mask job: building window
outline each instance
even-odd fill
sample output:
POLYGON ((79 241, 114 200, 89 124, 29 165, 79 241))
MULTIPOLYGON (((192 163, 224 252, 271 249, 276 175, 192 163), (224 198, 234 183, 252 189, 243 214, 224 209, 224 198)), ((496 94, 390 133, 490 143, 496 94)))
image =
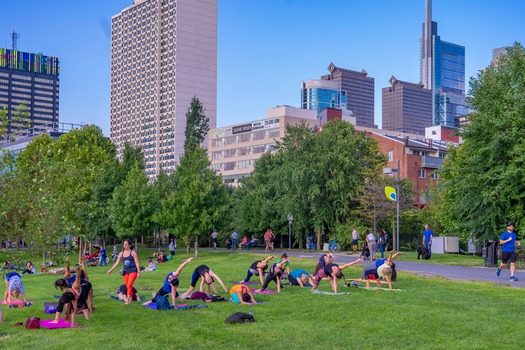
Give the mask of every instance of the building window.
POLYGON ((426 178, 426 171, 424 169, 420 169, 418 172, 418 177, 421 178, 426 178))
POLYGON ((432 172, 431 174, 431 178, 437 180, 439 177, 437 173, 436 172, 432 172))
POLYGON ((394 153, 393 151, 389 151, 388 154, 388 162, 392 162, 394 157, 394 153))
POLYGON ((266 131, 264 130, 260 131, 253 132, 253 140, 260 140, 264 139, 266 135, 266 131))

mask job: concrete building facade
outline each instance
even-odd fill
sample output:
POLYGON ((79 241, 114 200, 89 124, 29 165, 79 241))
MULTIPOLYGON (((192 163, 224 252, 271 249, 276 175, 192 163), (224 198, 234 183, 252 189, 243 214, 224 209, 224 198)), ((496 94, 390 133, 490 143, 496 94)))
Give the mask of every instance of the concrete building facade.
MULTIPOLYGON (((54 125, 59 122, 59 85, 60 63, 58 58, 44 55, 0 48, 0 108, 6 108, 8 118, 12 117, 19 105, 25 104, 24 110, 27 114, 26 120, 31 127, 54 125)), ((21 128, 25 129, 28 125, 11 125, 4 131, 8 134, 14 133, 21 128)))
POLYGON ((416 84, 398 80, 393 75, 389 81, 391 86, 382 89, 382 126, 384 130, 401 131, 417 134, 424 135, 426 127, 432 125, 432 94, 431 90, 426 89, 422 83, 416 84))
POLYGON ((203 105, 211 129, 216 127, 217 81, 217 41, 218 7, 217 0, 134 0, 133 4, 112 17, 111 88, 110 137, 117 147, 117 153, 120 158, 126 142, 141 147, 144 153, 147 176, 155 177, 161 169, 168 173, 172 173, 183 151, 185 136, 186 116, 192 97, 197 97, 203 105))
POLYGON ((256 161, 266 152, 271 152, 275 150, 276 141, 284 137, 287 124, 294 125, 304 122, 311 127, 317 126, 317 110, 308 110, 287 106, 280 106, 267 111, 266 119, 252 121, 240 124, 211 129, 208 133, 208 156, 211 162, 211 167, 223 176, 223 182, 232 186, 237 186, 240 179, 248 176, 253 172, 256 161))
POLYGON ((336 67, 332 62, 328 67, 329 75, 322 76, 321 79, 334 81, 341 83, 341 90, 346 92, 346 108, 352 111, 353 115, 356 119, 357 126, 370 127, 374 128, 378 127, 374 123, 374 94, 375 78, 369 77, 365 69, 360 72, 336 67))

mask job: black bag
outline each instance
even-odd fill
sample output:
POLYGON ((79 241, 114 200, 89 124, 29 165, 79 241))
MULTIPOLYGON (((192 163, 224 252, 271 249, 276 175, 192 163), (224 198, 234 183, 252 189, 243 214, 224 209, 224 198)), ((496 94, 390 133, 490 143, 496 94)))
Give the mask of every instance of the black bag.
POLYGON ((40 318, 33 316, 29 318, 28 318, 25 323, 24 325, 26 329, 39 329, 40 327, 40 318))
POLYGON ((252 315, 240 312, 237 312, 230 316, 225 320, 225 323, 229 323, 232 324, 236 323, 255 322, 255 320, 253 316, 252 315))

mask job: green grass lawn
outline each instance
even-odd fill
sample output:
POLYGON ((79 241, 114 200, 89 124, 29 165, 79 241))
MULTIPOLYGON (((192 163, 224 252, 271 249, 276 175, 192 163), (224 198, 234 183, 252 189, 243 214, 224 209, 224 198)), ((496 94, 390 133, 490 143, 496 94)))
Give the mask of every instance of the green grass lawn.
MULTIPOLYGON (((486 283, 449 281, 441 278, 427 278, 399 272, 399 279, 395 286, 402 292, 372 291, 361 289, 340 287, 350 295, 326 295, 312 294, 309 289, 287 286, 280 295, 256 295, 256 299, 269 304, 247 306, 223 302, 207 304, 208 308, 182 311, 157 311, 144 308, 138 303, 126 306, 110 297, 122 282, 122 277, 116 272, 107 277, 107 267, 89 267, 88 272, 94 288, 96 309, 90 320, 78 317, 78 323, 86 328, 46 330, 27 330, 13 325, 33 315, 46 319, 51 317, 43 312, 43 302, 56 301, 53 296, 61 294, 52 287, 56 277, 47 274, 23 276, 27 296, 35 305, 21 309, 10 309, 2 305, 4 323, 0 323, 0 349, 146 349, 161 348, 184 349, 436 349, 484 349, 497 348, 522 349, 525 332, 518 322, 522 319, 523 290, 486 283), (248 312, 252 310, 257 323, 237 325, 224 324, 224 319, 236 311, 248 312)), ((185 290, 189 285, 192 272, 199 264, 208 264, 230 288, 230 282, 243 279, 249 266, 258 256, 242 252, 235 255, 224 252, 201 251, 199 258, 188 265, 182 274, 180 290, 185 290)), ((150 298, 151 292, 159 289, 167 272, 175 269, 188 255, 178 252, 173 261, 157 265, 156 272, 144 272, 135 285, 142 298, 150 298)), ((292 259, 292 267, 313 270, 316 261, 312 259, 292 259)), ((344 274, 348 277, 359 277, 360 267, 350 267, 344 274)), ((320 291, 330 291, 329 282, 322 281, 320 291)), ((143 263, 150 252, 142 250, 138 253, 143 263)), ((1 252, 0 261, 5 261, 7 255, 1 252)))

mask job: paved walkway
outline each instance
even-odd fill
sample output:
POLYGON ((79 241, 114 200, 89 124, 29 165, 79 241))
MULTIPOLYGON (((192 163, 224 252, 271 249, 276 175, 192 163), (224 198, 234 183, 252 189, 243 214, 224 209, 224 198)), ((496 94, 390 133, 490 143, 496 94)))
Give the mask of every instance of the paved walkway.
MULTIPOLYGON (((396 267, 399 271, 403 271, 426 276, 440 276, 452 280, 469 281, 471 280, 488 282, 520 288, 525 288, 525 271, 521 270, 516 271, 517 282, 509 282, 510 273, 508 269, 502 270, 500 278, 495 275, 496 268, 490 267, 469 267, 442 265, 430 263, 423 263, 403 261, 396 260, 396 267)), ((311 253, 298 250, 296 251, 277 250, 272 253, 276 256, 285 252, 290 256, 316 259, 324 253, 311 253)), ((356 260, 359 255, 348 255, 346 253, 335 253, 336 263, 343 264, 356 260)), ((265 254, 264 250, 250 250, 241 250, 239 253, 256 253, 265 254)), ((368 264, 370 261, 366 261, 362 264, 368 264)))

